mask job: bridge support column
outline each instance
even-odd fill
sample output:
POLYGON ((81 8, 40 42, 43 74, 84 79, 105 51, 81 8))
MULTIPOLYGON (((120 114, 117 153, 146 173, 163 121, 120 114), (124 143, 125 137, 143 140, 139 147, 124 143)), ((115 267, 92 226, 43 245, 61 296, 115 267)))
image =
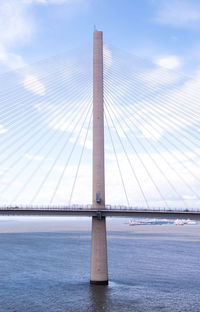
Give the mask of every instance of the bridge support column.
MULTIPOLYGON (((100 211, 105 208, 105 188, 104 165, 104 114, 103 91, 103 35, 101 31, 95 31, 93 35, 93 195, 92 204, 94 208, 100 211)), ((92 219, 92 232, 91 255, 91 269, 90 280, 91 284, 107 285, 108 283, 107 251, 106 230, 106 222, 105 217, 101 217, 101 213, 92 219)))
POLYGON ((90 282, 91 284, 102 285, 108 285, 108 276, 107 257, 107 250, 106 229, 106 220, 103 216, 100 220, 96 217, 92 217, 92 234, 91 255, 91 269, 90 282))

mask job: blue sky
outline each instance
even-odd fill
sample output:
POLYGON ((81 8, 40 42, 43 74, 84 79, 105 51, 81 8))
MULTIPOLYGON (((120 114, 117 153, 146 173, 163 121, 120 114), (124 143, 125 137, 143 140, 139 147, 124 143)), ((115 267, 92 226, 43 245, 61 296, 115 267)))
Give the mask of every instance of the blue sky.
POLYGON ((104 31, 105 42, 112 44, 123 49, 152 60, 156 60, 163 57, 174 56, 178 58, 180 70, 184 72, 190 72, 199 66, 199 53, 200 37, 199 33, 200 19, 200 3, 196 0, 157 0, 111 1, 72 0, 2 0, 0 6, 0 15, 1 19, 0 26, 0 50, 3 58, 4 52, 8 57, 8 63, 13 61, 14 57, 18 58, 16 65, 20 64, 20 59, 26 63, 51 56, 66 50, 80 46, 92 40, 92 33, 94 24, 100 29, 104 31))
MULTIPOLYGON (((82 104, 84 114, 91 105, 92 45, 92 36, 94 25, 104 32, 105 80, 105 99, 115 122, 118 126, 119 135, 114 128, 107 112, 107 117, 116 146, 116 152, 127 188, 130 205, 145 205, 138 183, 134 178, 130 179, 130 161, 134 166, 136 175, 138 176, 151 205, 161 206, 165 204, 154 184, 155 181, 170 206, 183 206, 183 199, 188 206, 200 207, 199 188, 200 164, 199 131, 198 126, 199 120, 200 74, 200 37, 199 33, 200 21, 200 2, 191 0, 144 0, 122 1, 62 0, 2 0, 0 4, 0 65, 1 97, 0 144, 5 153, 1 152, 0 177, 1 182, 0 191, 1 202, 12 202, 13 197, 19 199, 21 203, 30 202, 38 188, 42 190, 37 198, 36 203, 48 203, 58 181, 64 169, 63 177, 54 202, 64 204, 69 199, 79 159, 87 132, 87 122, 83 129, 82 136, 78 142, 72 159, 69 159, 68 172, 64 172, 67 159, 80 130, 72 128, 81 113, 82 104), (70 135, 68 147, 56 163, 53 170, 49 172, 66 139, 70 135), (42 139, 35 143, 33 129, 37 129, 42 139), (126 158, 120 144, 119 136, 130 155, 126 158), (132 139, 137 153, 132 150, 126 135, 132 139), (11 90, 6 102, 3 98, 7 89, 11 90), (24 118, 15 121, 17 115, 24 112, 24 118), (48 174, 48 183, 43 183, 43 178, 48 174), (133 131, 132 138, 129 127, 128 117, 133 131), (78 107, 78 113, 74 115, 74 107, 78 107), (27 185, 25 191, 21 192, 23 185, 27 185), (197 139, 189 135, 195 132, 197 139), (75 80, 75 87, 69 84, 75 80), (149 178, 148 174, 152 175, 154 182, 149 178), (127 110, 123 112, 123 102, 127 110), (177 189, 177 193, 173 191, 174 185, 177 189), (163 176, 166 175, 173 185, 163 176), (121 120, 123 129, 119 128, 121 120), (64 106, 68 109, 63 113, 64 106), (121 76, 116 76, 120 70, 121 76), (180 112, 184 106, 184 113, 180 112), (37 175, 33 174, 37 168, 37 175), (42 63, 36 62, 44 59, 42 63), (12 110, 14 104, 16 109, 12 110)), ((106 149, 106 174, 108 203, 128 204, 117 167, 107 127, 105 125, 106 149)), ((85 143, 85 152, 72 202, 91 203, 91 158, 92 132, 90 127, 85 143)))

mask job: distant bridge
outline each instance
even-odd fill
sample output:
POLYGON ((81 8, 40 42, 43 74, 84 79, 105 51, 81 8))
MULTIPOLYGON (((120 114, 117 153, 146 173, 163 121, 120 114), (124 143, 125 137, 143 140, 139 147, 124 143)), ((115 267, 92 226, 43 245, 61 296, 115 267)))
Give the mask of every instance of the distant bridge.
POLYGON ((136 207, 118 206, 107 206, 103 209, 95 208, 90 205, 74 205, 70 206, 12 206, 0 207, 0 215, 13 216, 41 216, 45 217, 52 216, 69 216, 92 217, 96 217, 99 219, 106 217, 123 217, 146 218, 156 218, 179 219, 183 219, 200 220, 200 210, 193 210, 174 208, 170 209, 162 208, 153 208, 149 209, 136 207))

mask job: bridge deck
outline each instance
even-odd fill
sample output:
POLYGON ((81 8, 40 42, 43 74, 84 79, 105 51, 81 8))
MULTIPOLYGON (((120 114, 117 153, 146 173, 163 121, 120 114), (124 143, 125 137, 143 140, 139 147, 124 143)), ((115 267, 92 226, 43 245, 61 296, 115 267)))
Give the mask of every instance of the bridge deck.
POLYGON ((178 219, 183 219, 200 220, 200 210, 190 211, 192 210, 181 210, 151 209, 125 208, 124 207, 120 208, 108 208, 100 210, 91 208, 68 208, 70 207, 62 208, 54 208, 50 207, 46 208, 38 208, 28 207, 24 208, 20 207, 0 207, 0 216, 41 216, 45 217, 50 216, 54 217, 63 216, 71 216, 90 217, 95 216, 99 218, 104 217, 118 217, 151 218, 155 218, 178 219))

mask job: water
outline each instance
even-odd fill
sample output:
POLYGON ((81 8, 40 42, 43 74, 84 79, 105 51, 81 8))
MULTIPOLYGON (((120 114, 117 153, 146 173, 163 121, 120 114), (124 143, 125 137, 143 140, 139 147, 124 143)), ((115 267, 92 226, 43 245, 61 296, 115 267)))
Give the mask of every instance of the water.
POLYGON ((0 234, 0 266, 1 270, 0 283, 0 312, 41 312, 45 311, 52 312, 64 311, 68 312, 85 311, 91 312, 112 311, 139 311, 143 312, 154 311, 167 311, 196 312, 200 311, 200 241, 194 230, 189 236, 177 232, 170 234, 149 233, 119 232, 108 232, 108 246, 110 286, 91 286, 89 282, 90 260, 90 232, 83 231, 81 232, 49 233, 20 233, 0 234))

